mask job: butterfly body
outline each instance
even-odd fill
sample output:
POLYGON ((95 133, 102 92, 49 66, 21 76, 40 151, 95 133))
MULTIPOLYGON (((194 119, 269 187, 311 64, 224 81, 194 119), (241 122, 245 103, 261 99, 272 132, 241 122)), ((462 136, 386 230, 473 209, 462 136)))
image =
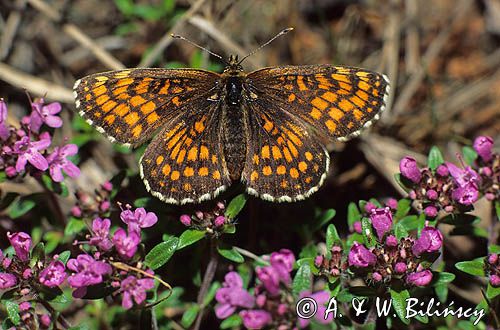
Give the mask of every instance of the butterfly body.
POLYGON ((384 75, 358 68, 326 65, 292 66, 273 67, 245 73, 236 56, 231 56, 227 66, 222 73, 193 69, 131 69, 94 74, 77 81, 74 88, 77 107, 81 116, 113 142, 135 146, 153 138, 140 161, 140 171, 147 190, 164 201, 177 204, 194 203, 214 198, 235 181, 242 180, 248 193, 270 201, 284 202, 302 200, 318 190, 325 179, 330 165, 329 155, 324 144, 325 140, 346 140, 359 134, 362 128, 370 126, 384 109, 389 89, 388 80, 384 75))

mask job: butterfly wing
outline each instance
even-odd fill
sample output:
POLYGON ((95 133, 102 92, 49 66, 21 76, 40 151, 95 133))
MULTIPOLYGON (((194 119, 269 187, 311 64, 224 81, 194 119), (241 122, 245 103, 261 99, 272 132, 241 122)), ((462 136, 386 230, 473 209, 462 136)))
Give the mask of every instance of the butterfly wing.
POLYGON ((313 131, 328 138, 343 141, 359 135, 362 129, 371 125, 385 108, 388 95, 390 88, 388 79, 385 75, 359 68, 327 65, 312 65, 308 66, 287 66, 268 68, 255 71, 248 75, 248 84, 255 92, 267 93, 272 96, 274 100, 281 101, 284 110, 306 122, 313 131))
POLYGON ((118 71, 100 73, 87 76, 77 81, 74 87, 74 91, 77 109, 82 117, 99 131, 104 134, 113 142, 118 142, 127 146, 136 146, 151 138, 158 129, 184 111, 189 103, 207 93, 216 85, 219 75, 210 71, 187 69, 127 69, 118 71))
POLYGON ((108 136, 110 140, 129 145, 138 145, 151 138, 155 132, 159 131, 145 151, 140 161, 140 173, 148 191, 165 202, 176 204, 198 202, 215 197, 230 183, 225 161, 221 149, 220 132, 220 103, 209 98, 218 92, 218 74, 206 71, 187 69, 172 70, 158 69, 133 69, 96 74, 86 77, 75 84, 76 101, 81 115, 92 125, 108 136))
POLYGON ((271 201, 294 201, 304 199, 319 189, 326 177, 329 167, 329 156, 322 142, 323 138, 331 139, 346 140, 359 134, 362 128, 370 125, 384 109, 389 87, 387 77, 377 73, 355 68, 323 65, 290 66, 267 68, 250 73, 245 81, 246 101, 248 116, 249 138, 247 142, 248 148, 242 179, 246 184, 249 193, 271 201))

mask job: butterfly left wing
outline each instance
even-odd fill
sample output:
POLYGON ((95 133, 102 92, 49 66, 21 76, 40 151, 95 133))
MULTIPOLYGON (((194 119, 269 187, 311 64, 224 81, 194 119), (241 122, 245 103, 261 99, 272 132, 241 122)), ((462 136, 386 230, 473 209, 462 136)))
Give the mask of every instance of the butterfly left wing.
POLYGON ((127 69, 123 70, 93 74, 85 77, 75 82, 74 91, 77 109, 83 118, 100 132, 106 135, 111 142, 118 142, 127 146, 134 146, 139 145, 149 139, 159 128, 182 112, 186 105, 202 95, 210 93, 210 89, 215 87, 219 78, 219 74, 204 70, 188 69, 127 69))

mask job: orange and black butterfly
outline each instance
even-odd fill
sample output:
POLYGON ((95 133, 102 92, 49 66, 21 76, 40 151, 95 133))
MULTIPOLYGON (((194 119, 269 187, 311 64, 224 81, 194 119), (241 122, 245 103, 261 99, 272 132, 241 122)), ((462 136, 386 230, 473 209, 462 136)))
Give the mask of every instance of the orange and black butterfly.
POLYGON ((140 173, 148 191, 165 202, 176 204, 195 203, 214 198, 234 181, 242 180, 248 193, 269 201, 288 202, 304 199, 317 191, 325 179, 329 168, 329 155, 325 147, 325 141, 332 140, 344 141, 360 134, 360 130, 371 125, 384 109, 389 91, 389 82, 385 75, 358 68, 328 65, 284 66, 266 68, 245 74, 237 56, 231 56, 223 73, 194 69, 129 69, 89 75, 77 81, 74 88, 77 109, 83 118, 111 140, 129 146, 137 146, 153 138, 140 161, 140 173))

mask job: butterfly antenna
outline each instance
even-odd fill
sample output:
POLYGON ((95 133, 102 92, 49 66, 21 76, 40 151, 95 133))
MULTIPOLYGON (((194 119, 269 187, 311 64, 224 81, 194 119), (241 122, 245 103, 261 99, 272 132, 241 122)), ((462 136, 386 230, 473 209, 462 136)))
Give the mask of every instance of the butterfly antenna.
POLYGON ((227 64, 226 60, 221 56, 200 45, 199 45, 192 41, 184 37, 179 35, 171 34, 171 37, 176 39, 180 39, 185 41, 198 48, 205 51, 214 56, 220 59, 225 63, 227 64))
POLYGON ((248 57, 256 53, 279 37, 280 37, 286 34, 294 29, 293 27, 290 27, 283 30, 276 35, 265 43, 260 46, 245 56, 240 60, 238 64, 240 64, 248 57))

